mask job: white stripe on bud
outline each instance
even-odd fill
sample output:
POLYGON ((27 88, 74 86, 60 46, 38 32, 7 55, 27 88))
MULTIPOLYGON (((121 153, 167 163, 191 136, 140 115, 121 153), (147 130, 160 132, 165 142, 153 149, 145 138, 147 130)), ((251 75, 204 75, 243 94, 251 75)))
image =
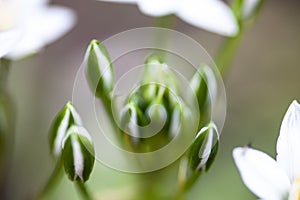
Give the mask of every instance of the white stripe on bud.
POLYGON ((61 123, 58 128, 56 139, 54 141, 55 144, 54 149, 54 155, 58 157, 59 156, 61 155, 61 150, 62 150, 61 146, 63 139, 66 134, 69 124, 70 115, 70 111, 68 110, 66 110, 66 112, 61 122, 61 123))

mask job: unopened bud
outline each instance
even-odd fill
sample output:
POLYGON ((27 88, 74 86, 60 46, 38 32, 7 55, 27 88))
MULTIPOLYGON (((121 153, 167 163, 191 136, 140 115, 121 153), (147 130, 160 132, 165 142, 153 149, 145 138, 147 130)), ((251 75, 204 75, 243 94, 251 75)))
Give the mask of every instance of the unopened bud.
POLYGON ((63 139, 65 136, 69 127, 73 125, 82 125, 81 119, 79 115, 71 102, 68 102, 64 107, 58 114, 54 120, 51 128, 49 137, 50 147, 51 151, 54 156, 58 157, 61 155, 62 143, 63 139))
POLYGON ((210 125, 203 127, 197 135, 189 151, 188 157, 189 163, 190 168, 194 171, 208 171, 212 164, 217 154, 219 143, 219 133, 218 133, 216 125, 213 123, 208 124, 210 125))
POLYGON ((72 126, 68 131, 63 141, 63 158, 64 168, 66 173, 71 181, 80 181, 84 182, 88 180, 91 173, 93 169, 95 159, 94 154, 94 146, 91 138, 89 134, 85 128, 78 126, 72 126))
POLYGON ((196 97, 200 114, 200 119, 198 129, 199 130, 201 129, 203 125, 210 121, 210 116, 211 106, 213 105, 216 98, 217 92, 217 81, 215 76, 214 73, 210 67, 206 65, 202 65, 196 72, 192 78, 190 84, 190 86, 196 97))
POLYGON ((86 72, 90 85, 91 88, 97 97, 102 98, 110 98, 110 94, 113 89, 114 85, 114 74, 111 61, 108 53, 106 49, 103 44, 96 40, 92 40, 86 52, 85 58, 86 72))

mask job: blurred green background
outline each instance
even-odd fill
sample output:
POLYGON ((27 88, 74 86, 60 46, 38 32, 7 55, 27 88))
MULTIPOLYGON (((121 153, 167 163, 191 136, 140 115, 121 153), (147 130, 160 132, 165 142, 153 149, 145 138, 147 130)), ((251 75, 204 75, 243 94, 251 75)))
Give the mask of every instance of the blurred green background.
MULTIPOLYGON (((229 72, 224 80, 227 94, 227 115, 225 124, 221 137, 221 146, 217 159, 209 173, 201 177, 197 184, 189 194, 187 199, 229 200, 236 199, 256 199, 247 189, 240 178, 231 155, 232 149, 237 146, 242 146, 249 143, 275 157, 275 145, 282 119, 287 108, 293 99, 300 100, 300 68, 299 63, 300 53, 300 1, 286 1, 267 1, 257 22, 246 34, 229 72)), ((36 56, 14 63, 10 76, 9 86, 17 107, 17 122, 15 148, 12 153, 13 165, 10 173, 11 177, 9 183, 10 199, 25 199, 42 185, 54 166, 54 162, 50 156, 48 144, 48 132, 52 119, 63 105, 72 98, 72 92, 75 75, 82 61, 88 43, 92 39, 104 40, 112 35, 128 29, 152 25, 153 19, 140 13, 136 6, 106 3, 94 1, 75 0, 71 1, 57 0, 53 2, 71 7, 77 12, 78 22, 75 28, 68 34, 36 56)), ((106 193, 115 189, 122 190, 132 181, 133 176, 112 170, 97 162, 91 179, 88 183, 94 193, 106 193)), ((177 19, 176 29, 192 37, 205 47, 210 54, 214 55, 222 41, 222 37, 193 27, 177 19)), ((73 186, 66 178, 51 195, 49 199, 80 199, 73 186)))

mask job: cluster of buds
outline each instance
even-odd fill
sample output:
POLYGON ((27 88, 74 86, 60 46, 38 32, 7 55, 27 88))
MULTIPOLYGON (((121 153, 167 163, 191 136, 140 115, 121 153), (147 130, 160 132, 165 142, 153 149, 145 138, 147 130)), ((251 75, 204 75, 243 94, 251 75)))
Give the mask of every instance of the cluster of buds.
POLYGON ((128 95, 127 99, 124 104, 124 108, 121 112, 122 129, 124 132, 124 137, 133 147, 139 151, 152 151, 161 148, 165 145, 180 132, 183 115, 188 112, 188 108, 181 99, 178 90, 178 84, 173 73, 166 63, 165 63, 156 56, 150 56, 146 61, 144 73, 139 87, 128 95))
POLYGON ((63 161, 64 169, 70 180, 84 182, 88 180, 93 168, 95 159, 94 154, 94 148, 93 143, 91 137, 87 131, 82 125, 81 119, 79 115, 70 101, 64 107, 58 114, 55 119, 52 125, 49 139, 51 152, 57 159, 61 159, 63 161))
MULTIPOLYGON (((184 101, 179 90, 179 84, 175 75, 165 61, 156 55, 152 55, 146 59, 142 77, 139 86, 129 94, 123 103, 122 109, 118 111, 119 115, 119 122, 112 120, 114 127, 118 127, 117 133, 121 139, 122 144, 129 150, 136 152, 151 152, 159 149, 166 145, 179 134, 191 134, 183 131, 184 123, 188 122, 187 118, 192 118, 190 109, 187 102, 184 101)), ((195 73, 191 79, 189 87, 198 101, 198 108, 200 112, 200 118, 197 129, 194 133, 195 139, 186 153, 184 157, 188 164, 184 174, 186 178, 192 174, 198 174, 203 171, 207 171, 211 165, 217 153, 219 137, 216 127, 211 121, 210 110, 216 97, 217 89, 217 81, 213 71, 207 65, 203 64, 195 73)), ((112 102, 112 92, 115 84, 113 67, 106 49, 99 41, 93 40, 87 50, 85 58, 86 72, 87 78, 94 93, 103 103, 109 114, 113 112, 113 104, 107 105, 107 101, 112 102)))

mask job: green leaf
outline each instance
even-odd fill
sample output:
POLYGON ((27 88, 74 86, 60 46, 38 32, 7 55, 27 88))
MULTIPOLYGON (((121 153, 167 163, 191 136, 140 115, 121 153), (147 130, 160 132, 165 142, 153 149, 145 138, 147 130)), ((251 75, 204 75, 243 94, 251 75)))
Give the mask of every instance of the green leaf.
POLYGON ((95 153, 93 143, 91 138, 88 132, 82 127, 76 126, 72 126, 69 130, 63 142, 63 158, 64 168, 66 173, 71 181, 79 181, 84 182, 88 180, 93 169, 95 159, 94 155, 95 153))
POLYGON ((114 85, 114 74, 112 64, 108 53, 106 49, 103 44, 96 40, 92 40, 86 52, 85 60, 86 70, 86 75, 89 81, 92 91, 95 92, 95 95, 100 98, 110 98, 110 94, 113 89, 114 85))

